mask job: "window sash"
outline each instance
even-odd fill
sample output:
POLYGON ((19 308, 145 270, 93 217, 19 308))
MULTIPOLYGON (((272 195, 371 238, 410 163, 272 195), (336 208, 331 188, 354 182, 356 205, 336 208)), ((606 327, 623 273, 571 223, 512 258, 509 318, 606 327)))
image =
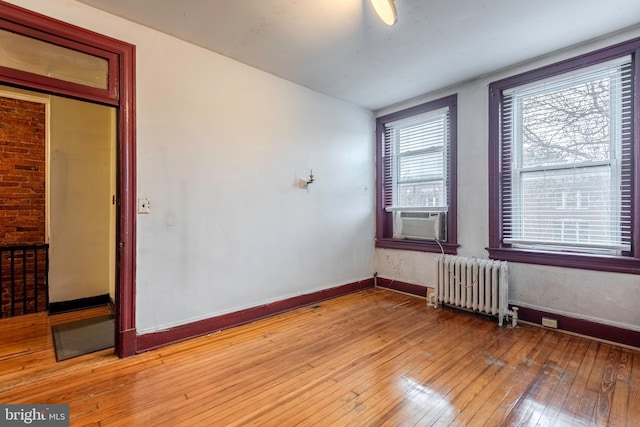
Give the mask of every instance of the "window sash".
POLYGON ((109 90, 109 59, 76 50, 5 30, 0 29, 0 52, 0 66, 18 70, 77 84, 105 90, 109 90))
MULTIPOLYGON (((631 202, 632 176, 632 99, 633 95, 631 58, 627 56, 581 70, 502 91, 500 132, 502 151, 503 176, 501 180, 502 226, 503 243, 515 247, 535 249, 566 250, 579 252, 620 254, 631 250, 631 232, 632 210, 631 202), (611 107, 609 118, 608 141, 600 147, 602 152, 595 151, 594 158, 581 161, 549 162, 529 165, 524 155, 524 109, 523 104, 529 97, 542 96, 594 82, 606 78, 612 86, 609 90, 611 107), (571 218, 567 218, 567 209, 554 213, 555 201, 554 189, 546 183, 574 173, 577 177, 576 182, 580 181, 580 175, 599 168, 609 171, 609 197, 605 201, 608 209, 607 218, 596 218, 591 209, 581 213, 575 209, 571 218), (576 222, 574 239, 554 238, 552 223, 559 220, 576 222), (523 186, 537 174, 544 182, 542 193, 527 191, 523 186), (547 220, 535 224, 536 215, 547 220), (526 200, 538 195, 537 201, 532 203, 526 200), (526 212, 532 205, 534 210, 532 215, 526 212), (608 158, 603 158, 602 153, 608 150, 608 158), (591 228, 595 230, 592 239, 591 228)), ((602 192, 595 188, 576 188, 581 191, 602 192)), ((558 188, 558 190, 572 191, 572 188, 558 188)))
POLYGON ((447 208, 449 203, 448 196, 448 173, 450 130, 449 107, 439 109, 407 118, 385 123, 383 141, 384 188, 383 207, 404 207, 447 208))

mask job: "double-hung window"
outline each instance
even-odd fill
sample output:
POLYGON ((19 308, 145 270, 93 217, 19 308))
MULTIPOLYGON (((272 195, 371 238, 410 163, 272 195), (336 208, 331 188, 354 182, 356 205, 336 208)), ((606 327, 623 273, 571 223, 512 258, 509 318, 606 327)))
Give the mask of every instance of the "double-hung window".
POLYGON ((612 271, 639 271, 636 225, 638 193, 637 150, 637 88, 633 85, 640 41, 636 40, 496 82, 490 85, 490 253, 493 257, 517 261, 612 271))
POLYGON ((402 111, 377 118, 377 160, 378 168, 377 183, 378 197, 376 246, 381 247, 427 251, 439 251, 456 252, 456 164, 456 94, 402 111))

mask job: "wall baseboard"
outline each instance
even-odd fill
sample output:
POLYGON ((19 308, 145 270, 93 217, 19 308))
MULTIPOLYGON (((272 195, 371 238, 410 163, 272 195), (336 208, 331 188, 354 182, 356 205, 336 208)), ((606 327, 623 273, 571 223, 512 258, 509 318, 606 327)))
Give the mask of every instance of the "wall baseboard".
POLYGON ((122 358, 132 356, 136 354, 135 350, 137 343, 137 338, 136 329, 130 329, 126 330, 116 331, 116 341, 115 345, 118 356, 122 358))
POLYGON ((541 326, 543 317, 549 318, 557 320, 558 331, 564 331, 613 343, 617 343, 636 348, 640 348, 640 332, 628 329, 603 324, 583 319, 543 311, 514 304, 519 309, 518 314, 519 320, 541 326))
POLYGON ((50 315, 79 310, 95 307, 109 305, 110 303, 110 298, 109 294, 95 296, 77 299, 73 300, 57 302, 49 302, 49 313, 50 315))
POLYGON ((427 298, 427 287, 389 279, 380 277, 377 277, 377 283, 378 287, 382 287, 388 289, 404 293, 417 296, 423 298, 427 298))
MULTIPOLYGON (((136 342, 136 353, 144 352, 178 342, 248 323, 329 299, 371 288, 374 286, 374 278, 364 280, 308 294, 298 296, 198 321, 161 331, 138 335, 129 337, 136 342)), ((522 321, 540 326, 542 317, 557 319, 559 332, 564 331, 609 342, 616 343, 636 348, 640 347, 640 332, 598 323, 576 318, 519 306, 519 317, 522 321)), ((420 297, 425 299, 429 287, 378 277, 376 282, 379 287, 420 297)))
POLYGON ((171 344, 251 322, 329 299, 363 290, 373 288, 374 282, 372 278, 299 296, 222 315, 174 327, 167 330, 138 335, 136 341, 136 352, 140 353, 171 344))
MULTIPOLYGON (((558 326, 557 330, 561 332, 567 332, 608 342, 615 344, 619 344, 636 348, 640 348, 640 332, 632 330, 603 324, 591 321, 525 307, 519 306, 519 320, 532 324, 541 326, 542 321, 542 317, 552 318, 557 320, 558 326)), ((426 297, 427 287, 399 281, 378 277, 377 282, 378 287, 384 288, 424 298, 426 297)))

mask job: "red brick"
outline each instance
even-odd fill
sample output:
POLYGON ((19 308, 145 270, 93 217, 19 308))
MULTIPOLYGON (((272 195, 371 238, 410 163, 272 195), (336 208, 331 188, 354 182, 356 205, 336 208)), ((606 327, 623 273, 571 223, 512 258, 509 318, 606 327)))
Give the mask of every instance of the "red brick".
POLYGON ((0 245, 27 244, 44 243, 45 188, 45 117, 43 104, 0 97, 0 204, 3 219, 0 223, 0 245))

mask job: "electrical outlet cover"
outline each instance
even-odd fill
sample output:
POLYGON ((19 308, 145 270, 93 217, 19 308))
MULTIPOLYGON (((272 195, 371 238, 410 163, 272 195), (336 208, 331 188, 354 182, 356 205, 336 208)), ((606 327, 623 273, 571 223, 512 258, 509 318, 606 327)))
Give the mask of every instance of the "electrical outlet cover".
POLYGON ((148 198, 138 198, 138 213, 141 214, 146 214, 150 213, 150 202, 148 198))

